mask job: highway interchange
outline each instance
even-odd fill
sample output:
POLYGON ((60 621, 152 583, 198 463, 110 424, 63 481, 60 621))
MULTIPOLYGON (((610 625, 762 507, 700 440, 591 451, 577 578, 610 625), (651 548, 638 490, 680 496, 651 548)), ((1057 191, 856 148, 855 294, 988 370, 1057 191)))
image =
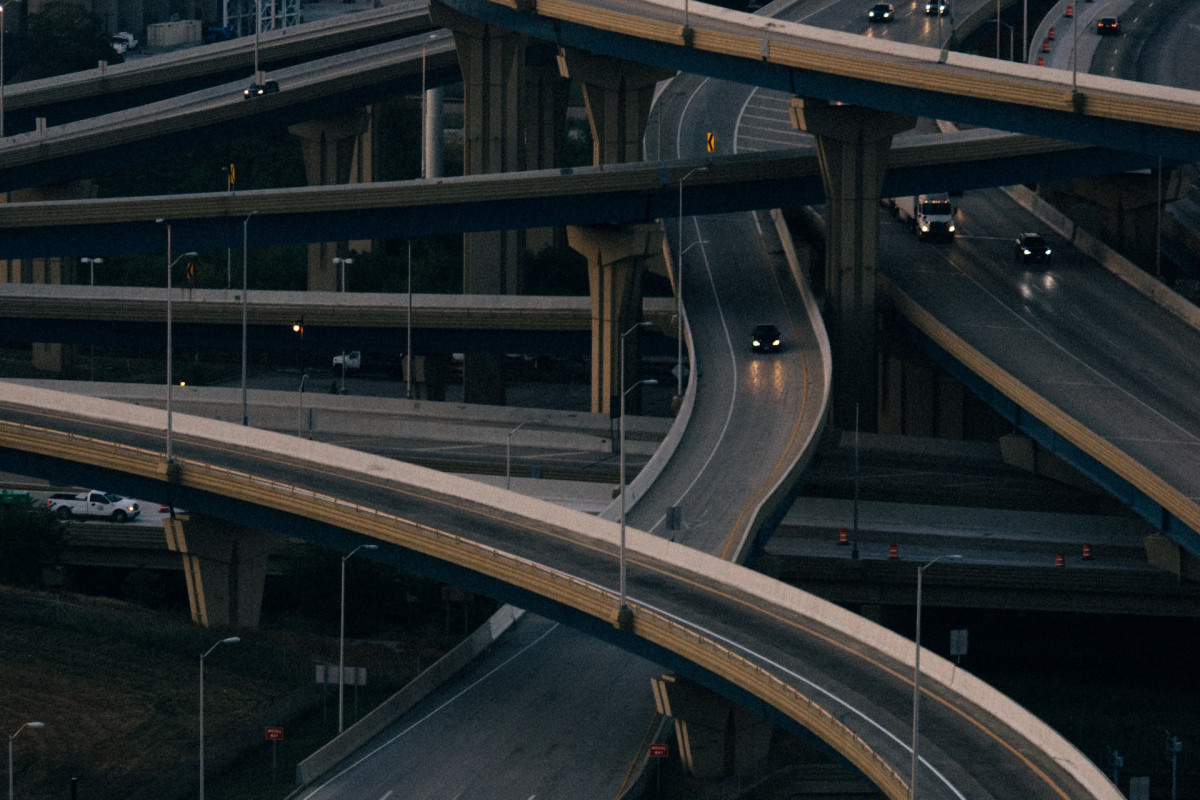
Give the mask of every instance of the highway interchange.
MULTIPOLYGON (((786 450, 776 458, 762 458, 763 449, 733 443, 734 423, 755 428, 782 405, 805 410, 805 396, 786 396, 811 380, 818 343, 806 339, 807 321, 789 318, 804 306, 777 277, 778 264, 762 261, 763 279, 748 286, 749 252, 763 252, 764 215, 739 215, 735 218, 688 219, 684 243, 699 242, 684 258, 689 282, 684 286, 689 318, 694 328, 701 389, 715 383, 716 396, 695 401, 718 404, 723 411, 703 418, 725 420, 719 430, 730 432, 730 454, 712 459, 724 470, 738 452, 750 454, 763 473, 746 472, 739 494, 746 504, 714 503, 721 477, 698 490, 667 489, 662 497, 642 498, 630 510, 631 525, 662 531, 663 508, 678 504, 684 511, 684 542, 732 558, 746 543, 738 521, 752 514, 756 490, 781 479, 786 450), (744 347, 748 323, 769 317, 790 333, 784 359, 751 358, 744 347)), ((1012 233, 1034 223, 1005 199, 982 193, 962 200, 964 237, 952 247, 919 245, 898 226, 883 222, 889 251, 902 256, 903 269, 884 265, 892 281, 909 293, 932 289, 919 299, 932 307, 943 298, 949 303, 935 314, 945 321, 956 310, 984 308, 977 297, 941 292, 946 288, 981 291, 994 305, 999 323, 979 325, 985 333, 1002 334, 1001 347, 1007 351, 1014 335, 1027 343, 1030 370, 1045 362, 1054 383, 1091 393, 1101 384, 1116 386, 1114 402, 1129 403, 1138 391, 1119 386, 1126 364, 1142 362, 1146 342, 1123 343, 1105 323, 1128 311, 1132 320, 1152 319, 1167 327, 1162 339, 1148 350, 1166 354, 1169 360, 1142 368, 1155 377, 1196 374, 1187 345, 1196 333, 1173 323, 1154 307, 1129 307, 1130 293, 1078 257, 1062 253, 1050 272, 1031 274, 1012 265, 1007 245, 1012 233), (1065 341, 1081 334, 1086 341, 1105 341, 1099 355, 1115 372, 1099 377, 1089 373, 1064 380, 1061 356, 1065 341), (1050 351, 1034 359, 1035 345, 1050 351), (938 275, 934 282, 911 279, 938 275)), ((446 751, 458 745, 435 735, 430 741, 445 761, 471 760, 482 750, 492 755, 469 780, 462 768, 440 771, 456 785, 395 786, 396 775, 379 779, 399 796, 524 797, 535 796, 613 797, 609 784, 583 785, 543 760, 525 769, 501 772, 495 764, 513 765, 514 751, 531 746, 525 736, 517 743, 499 728, 490 734, 478 708, 472 712, 474 737, 462 737, 460 754, 446 751), (537 785, 513 785, 517 774, 537 785)), ((761 107, 748 89, 683 76, 664 92, 683 112, 666 129, 682 156, 703 144, 697 132, 716 130, 720 142, 753 143, 775 138, 752 130, 748 121, 761 107), (742 109, 737 115, 722 112, 730 108, 742 109)), ((629 694, 634 712, 647 717, 646 691, 611 692, 596 684, 580 663, 564 671, 565 685, 587 685, 589 698, 629 694)), ((644 663, 625 672, 625 657, 617 655, 611 661, 590 663, 604 673, 624 673, 616 685, 646 686, 654 667, 644 663)), ((588 719, 588 738, 596 735, 595 719, 584 717, 586 711, 568 706, 548 710, 551 719, 588 719)), ((780 430, 763 430, 763 441, 787 442, 794 438, 801 412, 780 430)), ((1127 423, 1148 413, 1135 406, 1112 405, 1105 416, 1127 423)), ((632 730, 623 739, 639 746, 649 725, 618 721, 615 707, 610 711, 618 727, 632 730)), ((1195 429, 1193 411, 1185 407, 1173 424, 1183 431, 1195 429)), ((563 639, 557 657, 581 647, 573 635, 563 639)), ((1191 393, 1186 386, 1163 395, 1170 404, 1191 393)), ((897 730, 906 725, 906 711, 902 706, 893 710, 897 730)), ((512 712, 492 703, 494 716, 512 721, 512 712)), ((894 699, 906 696, 902 681, 885 694, 894 699)), ((552 677, 543 673, 529 681, 547 689, 552 677)), ((553 727, 548 732, 558 742, 572 733, 553 727)), ((614 761, 628 760, 630 752, 614 746, 614 761)), ((853 4, 854 27, 861 27, 861 8, 853 4)), ((965 796, 986 796, 989 792, 977 786, 965 796)), ((343 796, 364 796, 361 783, 343 796)), ((1189 449, 1195 444, 1186 437, 1179 445, 1189 449)), ((705 431, 709 442, 721 440, 705 431)), ((1149 450, 1163 447, 1159 438, 1149 450)))

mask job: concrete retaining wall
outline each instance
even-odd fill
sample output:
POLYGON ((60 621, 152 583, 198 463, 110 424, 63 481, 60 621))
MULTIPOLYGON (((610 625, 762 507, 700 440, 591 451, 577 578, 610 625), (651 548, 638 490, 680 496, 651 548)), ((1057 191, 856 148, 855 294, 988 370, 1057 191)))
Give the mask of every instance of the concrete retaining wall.
POLYGON ((297 765, 296 780, 302 786, 307 786, 328 772, 363 746, 482 653, 525 612, 510 606, 504 606, 470 636, 394 695, 322 748, 297 765))

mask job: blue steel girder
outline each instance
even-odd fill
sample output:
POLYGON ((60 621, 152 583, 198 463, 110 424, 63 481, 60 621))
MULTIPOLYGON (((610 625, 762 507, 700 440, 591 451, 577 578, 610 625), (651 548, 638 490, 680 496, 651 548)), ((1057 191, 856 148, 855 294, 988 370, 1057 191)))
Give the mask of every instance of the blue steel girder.
POLYGON ((915 326, 905 321, 905 327, 925 353, 938 365, 1015 427, 1104 489, 1194 557, 1200 558, 1200 535, 1132 484, 1060 435, 1055 430, 987 382, 949 354, 915 326))
POLYGON ((1033 107, 998 100, 970 97, 781 66, 763 60, 734 57, 648 40, 519 11, 488 0, 438 0, 458 11, 489 23, 558 44, 689 73, 816 98, 990 128, 1090 144, 1190 163, 1200 158, 1200 133, 1033 107))

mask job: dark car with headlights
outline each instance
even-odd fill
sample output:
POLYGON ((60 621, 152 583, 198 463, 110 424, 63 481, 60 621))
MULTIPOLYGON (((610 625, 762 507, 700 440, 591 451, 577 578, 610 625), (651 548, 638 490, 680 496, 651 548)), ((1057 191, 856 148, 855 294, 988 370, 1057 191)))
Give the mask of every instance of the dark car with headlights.
POLYGON ((889 3, 877 3, 868 10, 868 20, 874 22, 891 22, 894 18, 895 12, 893 4, 889 3))
POLYGON ((249 99, 262 96, 266 94, 274 93, 279 91, 279 84, 273 80, 267 80, 262 83, 253 82, 243 92, 245 98, 249 99))
POLYGON ((759 324, 753 329, 752 338, 752 349, 756 352, 773 352, 781 349, 781 338, 779 330, 774 325, 768 324, 759 324))
POLYGON ((1050 263, 1052 255, 1052 249, 1043 237, 1036 233, 1022 233, 1016 238, 1015 247, 1015 257, 1022 263, 1036 262, 1043 263, 1050 263))

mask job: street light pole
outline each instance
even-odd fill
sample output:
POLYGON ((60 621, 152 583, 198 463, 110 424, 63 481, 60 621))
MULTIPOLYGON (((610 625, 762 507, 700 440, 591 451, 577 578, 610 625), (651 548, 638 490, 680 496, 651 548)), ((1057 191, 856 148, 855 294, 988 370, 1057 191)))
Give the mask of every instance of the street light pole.
POLYGON ((374 544, 362 544, 355 548, 341 559, 341 584, 340 607, 339 650, 338 685, 338 734, 342 733, 343 729, 344 663, 344 639, 345 617, 345 569, 346 561, 360 549, 377 550, 378 546, 374 544))
POLYGON ((650 379, 639 381, 626 389, 624 385, 625 367, 625 341, 627 336, 635 330, 651 325, 650 321, 642 321, 632 326, 621 335, 620 346, 619 374, 620 388, 619 431, 620 529, 619 586, 620 602, 618 613, 619 620, 626 612, 626 489, 625 448, 625 401, 627 393, 641 385, 656 385, 658 380, 650 379))
POLYGON ((506 442, 506 489, 511 489, 511 473, 510 469, 511 459, 511 442, 512 436, 524 426, 529 421, 527 420, 521 423, 510 431, 507 435, 506 442))
POLYGON ((406 381, 406 398, 413 399, 412 358, 412 303, 413 297, 412 274, 412 244, 410 238, 407 242, 408 259, 407 264, 407 328, 405 377, 406 381))
POLYGON ((241 641, 239 637, 227 637, 216 642, 205 652, 200 656, 199 665, 199 800, 204 800, 205 792, 204 731, 204 659, 221 644, 235 644, 241 641))
POLYGON ((157 218, 157 223, 166 225, 167 235, 167 255, 166 286, 167 290, 166 321, 167 326, 166 381, 167 386, 166 403, 167 423, 165 453, 165 458, 168 465, 172 462, 173 455, 172 446, 172 386, 173 382, 172 369, 173 355, 172 326, 172 268, 177 261, 186 257, 196 257, 197 253, 193 251, 183 253, 172 261, 171 224, 162 218, 157 218))
POLYGON ((676 310, 677 322, 678 355, 677 360, 677 396, 682 397, 683 391, 682 386, 683 320, 683 257, 686 251, 683 246, 683 186, 685 181, 697 172, 708 171, 707 165, 692 169, 679 180, 678 241, 679 255, 677 269, 678 274, 676 284, 677 306, 676 310))
POLYGON ((81 263, 85 263, 89 264, 89 285, 94 287, 94 268, 95 264, 103 263, 103 258, 94 258, 84 257, 80 259, 81 263))
POLYGON ((0 4, 0 138, 4 137, 4 109, 3 105, 4 85, 4 42, 6 27, 5 5, 0 4))
POLYGON ((919 760, 918 751, 919 739, 920 657, 922 582, 923 571, 942 559, 961 559, 962 555, 954 554, 948 554, 936 557, 919 568, 917 572, 915 646, 913 690, 912 738, 911 753, 910 793, 910 800, 916 800, 916 792, 919 760))
POLYGON ((14 783, 13 778, 14 774, 13 741, 25 728, 36 729, 41 729, 45 727, 43 722, 38 721, 26 722, 14 733, 8 737, 8 794, 9 800, 14 800, 14 783))
POLYGON ((334 257, 332 260, 334 264, 340 271, 340 292, 345 294, 346 288, 346 270, 348 266, 354 263, 354 258, 348 258, 334 257))
POLYGON ((243 222, 243 277, 242 306, 242 338, 241 361, 241 378, 243 425, 248 427, 247 380, 247 311, 248 271, 248 221, 259 212, 255 210, 249 213, 243 222))

